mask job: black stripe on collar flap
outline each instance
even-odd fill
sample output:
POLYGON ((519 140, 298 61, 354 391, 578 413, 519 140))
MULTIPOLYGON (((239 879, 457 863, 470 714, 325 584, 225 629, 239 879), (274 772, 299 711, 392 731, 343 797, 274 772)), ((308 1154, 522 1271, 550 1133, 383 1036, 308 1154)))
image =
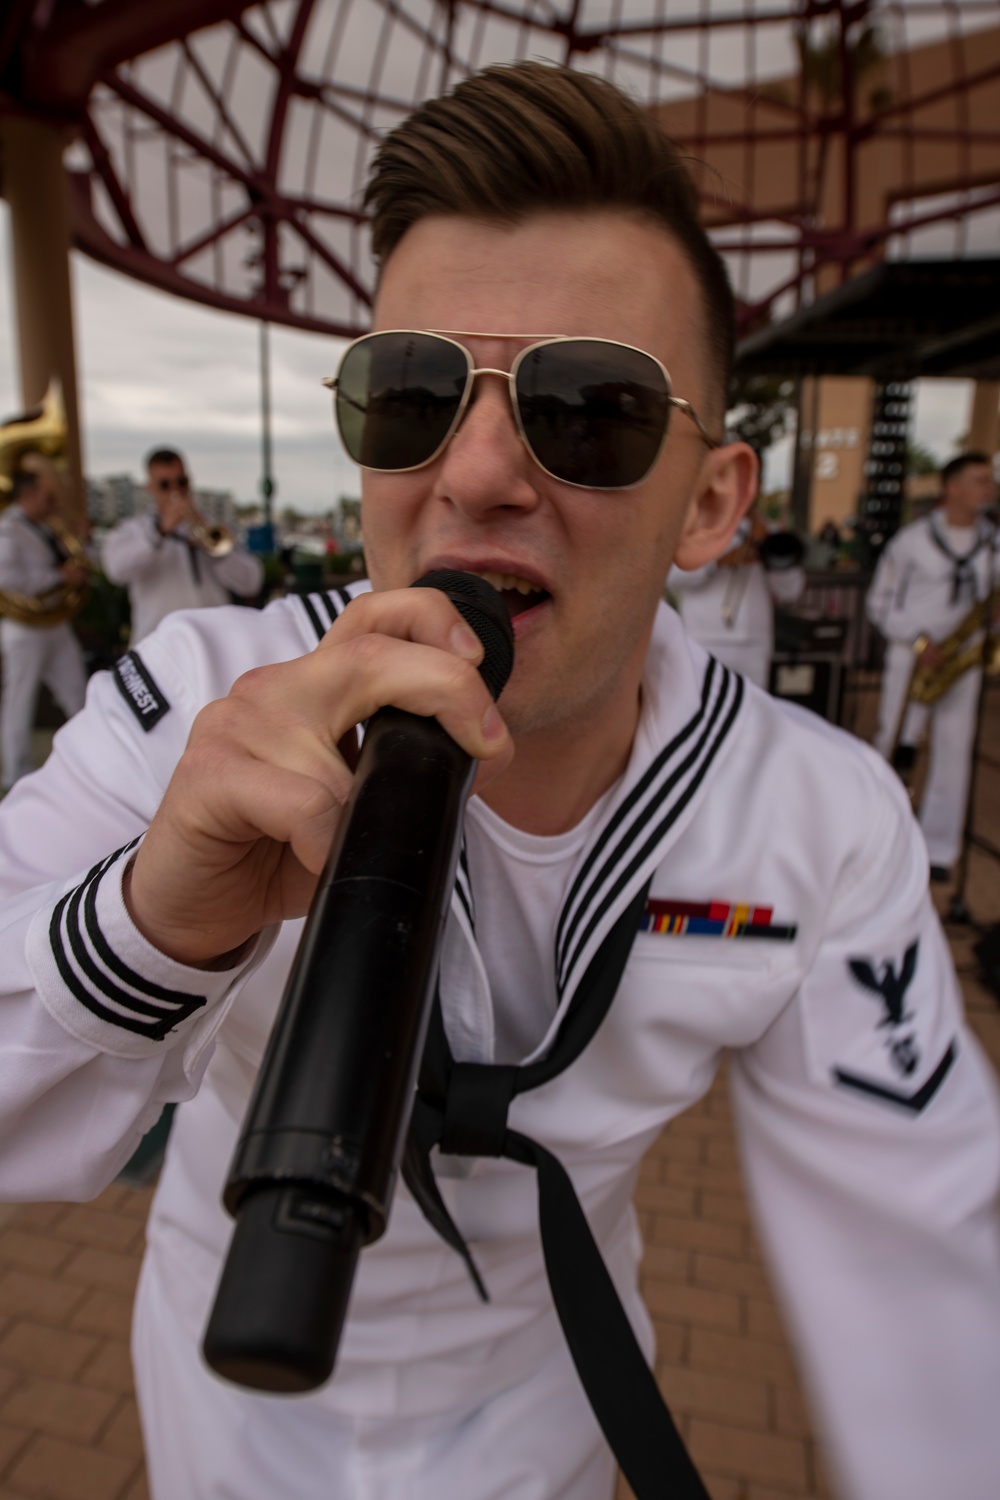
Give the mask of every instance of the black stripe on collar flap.
POLYGON ((560 1001, 575 988, 617 917, 652 874, 690 816, 710 780, 710 772, 733 729, 744 698, 744 679, 712 658, 706 667, 700 706, 673 740, 658 754, 594 838, 572 884, 558 922, 556 940, 556 970, 560 1001))

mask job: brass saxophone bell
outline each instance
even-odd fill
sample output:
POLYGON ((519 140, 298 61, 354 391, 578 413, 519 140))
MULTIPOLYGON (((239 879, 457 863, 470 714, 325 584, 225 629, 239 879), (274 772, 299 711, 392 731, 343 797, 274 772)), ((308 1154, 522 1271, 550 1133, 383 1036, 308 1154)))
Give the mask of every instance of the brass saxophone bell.
MULTIPOLYGON (((0 511, 11 503, 16 475, 19 470, 33 470, 48 477, 61 497, 65 494, 66 476, 61 462, 65 455, 68 432, 60 382, 53 378, 39 407, 0 425, 0 511)), ((89 596, 89 583, 63 584, 38 596, 11 591, 0 591, 0 614, 24 624, 41 628, 64 622, 78 613, 89 596)), ((62 545, 70 562, 89 570, 90 561, 81 542, 60 517, 54 517, 47 523, 62 545)))
POLYGON ((33 453, 58 462, 65 454, 68 431, 61 386, 57 378, 50 381, 40 407, 0 424, 0 509, 8 504, 14 487, 14 477, 25 456, 33 453))

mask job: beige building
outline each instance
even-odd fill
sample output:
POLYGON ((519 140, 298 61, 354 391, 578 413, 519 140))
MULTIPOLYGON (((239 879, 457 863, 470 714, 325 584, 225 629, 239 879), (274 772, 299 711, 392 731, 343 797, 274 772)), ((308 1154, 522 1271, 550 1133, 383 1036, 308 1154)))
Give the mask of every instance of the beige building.
MULTIPOLYGON (((805 300, 822 295, 887 255, 920 255, 911 237, 949 201, 960 211, 969 203, 960 195, 994 190, 1000 179, 1000 28, 995 26, 921 46, 895 51, 883 35, 855 48, 853 86, 844 91, 830 41, 805 52, 803 71, 753 88, 714 89, 657 107, 656 118, 688 155, 702 199, 704 223, 711 229, 732 231, 723 237, 745 307, 759 302, 757 328, 788 314, 788 269, 795 254, 805 300), (784 270, 786 295, 771 308, 766 295, 753 292, 770 253, 784 270), (802 259, 788 226, 809 223, 812 261, 802 259)), ((838 377, 803 381, 803 458, 811 473, 810 529, 853 516, 865 484, 873 388, 870 380, 838 377)), ((995 454, 1000 446, 1000 385, 979 381, 970 406, 967 445, 995 454)))
POLYGON ((840 525, 857 512, 859 498, 865 486, 865 465, 869 444, 872 402, 872 382, 864 379, 831 377, 820 380, 803 380, 802 399, 803 429, 801 439, 803 461, 808 463, 811 476, 810 503, 810 531, 814 532, 830 520, 840 525))

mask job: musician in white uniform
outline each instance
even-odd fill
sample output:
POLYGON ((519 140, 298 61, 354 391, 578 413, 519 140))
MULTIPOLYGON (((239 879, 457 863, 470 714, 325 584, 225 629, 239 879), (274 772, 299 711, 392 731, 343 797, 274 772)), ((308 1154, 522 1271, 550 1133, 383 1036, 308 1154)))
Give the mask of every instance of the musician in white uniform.
POLYGON ((252 599, 259 592, 263 579, 262 561, 237 542, 226 555, 212 556, 196 538, 204 523, 193 502, 190 480, 182 456, 171 449, 157 449, 147 457, 147 488, 154 504, 152 512, 120 521, 105 538, 101 562, 110 581, 128 586, 132 620, 131 639, 133 646, 146 637, 172 611, 208 607, 230 602, 231 595, 252 599))
MULTIPOLYGON (((903 771, 911 768, 919 741, 930 728, 930 759, 919 817, 927 842, 934 880, 946 881, 961 849, 981 672, 969 669, 933 706, 905 702, 917 657, 913 646, 920 636, 929 638, 918 659, 931 668, 942 658, 937 645, 952 633, 978 601, 982 601, 999 581, 996 522, 982 513, 996 495, 991 463, 984 453, 964 453, 942 469, 942 500, 932 512, 898 531, 881 553, 867 598, 867 615, 888 640, 875 747, 903 771)), ((978 631, 967 644, 982 638, 978 631)))
POLYGON ((744 517, 723 557, 692 571, 672 566, 667 581, 668 592, 676 596, 679 613, 689 634, 719 660, 742 674, 759 687, 768 689, 771 658, 773 654, 775 603, 792 604, 801 597, 807 583, 803 567, 764 568, 757 545, 768 533, 762 519, 744 517))
MULTIPOLYGON (((68 719, 83 706, 87 678, 80 644, 68 620, 39 624, 4 616, 0 621, 0 652, 3 681, 0 703, 0 788, 5 790, 33 769, 31 738, 39 688, 44 682, 68 719)), ((30 452, 23 457, 14 477, 11 503, 0 514, 0 592, 37 597, 84 582, 88 570, 84 563, 71 559, 47 521, 57 512, 59 500, 58 479, 50 461, 30 452)))
POLYGON ((280 600, 260 614, 233 610, 176 614, 92 690, 92 704, 57 740, 55 758, 0 808, 4 1006, 0 1010, 0 1187, 6 1197, 88 1197, 109 1181, 167 1100, 183 1100, 152 1213, 136 1315, 134 1356, 153 1496, 307 1500, 611 1500, 615 1465, 560 1335, 560 1317, 594 1405, 641 1500, 677 1491, 658 1398, 644 1370, 652 1337, 637 1291, 638 1235, 630 1201, 640 1160, 664 1123, 704 1094, 727 1048, 751 1194, 844 1497, 988 1500, 1000 1463, 994 1394, 1000 1380, 1000 1113, 994 1079, 965 1026, 946 946, 927 896, 925 851, 899 784, 869 748, 761 693, 705 654, 658 599, 671 559, 692 569, 723 553, 755 490, 755 457, 744 444, 720 444, 733 311, 722 265, 697 225, 695 197, 669 145, 647 114, 598 78, 525 64, 478 74, 387 137, 370 188, 380 278, 374 336, 347 350, 337 376, 342 436, 364 466, 365 536, 374 589, 280 600), (440 1062, 502 1066, 511 1104, 470 1158, 451 1121, 484 1139, 483 1086, 442 1103, 422 1091, 415 1144, 491 1295, 480 1302, 461 1258, 424 1218, 426 1175, 399 1184, 386 1236, 363 1253, 334 1380, 309 1397, 271 1399, 219 1382, 197 1353, 230 1230, 218 1196, 305 912, 352 778, 338 747, 354 725, 388 702, 437 719, 481 765, 442 953, 440 1062), (435 566, 473 571, 500 586, 513 618, 518 660, 497 709, 475 669, 482 650, 441 593, 406 586, 435 566), (588 1258, 592 1232, 612 1279, 588 1258))

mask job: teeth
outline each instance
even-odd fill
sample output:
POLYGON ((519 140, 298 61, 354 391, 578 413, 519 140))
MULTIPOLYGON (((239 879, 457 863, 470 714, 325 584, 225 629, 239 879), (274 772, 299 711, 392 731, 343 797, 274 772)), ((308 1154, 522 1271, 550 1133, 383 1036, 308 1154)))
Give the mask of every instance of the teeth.
POLYGON ((538 592, 536 585, 517 575, 493 572, 485 572, 474 575, 482 578, 498 591, 509 590, 514 590, 522 595, 528 595, 534 592, 538 592))

